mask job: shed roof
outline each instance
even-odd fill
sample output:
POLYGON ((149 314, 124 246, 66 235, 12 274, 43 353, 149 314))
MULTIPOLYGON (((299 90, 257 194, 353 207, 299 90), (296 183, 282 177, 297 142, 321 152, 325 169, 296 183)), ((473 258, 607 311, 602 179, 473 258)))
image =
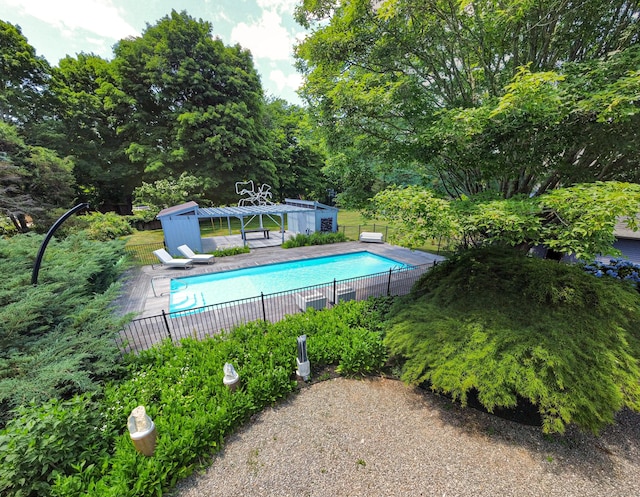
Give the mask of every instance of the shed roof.
POLYGON ((614 234, 617 238, 624 239, 633 239, 637 240, 640 239, 640 231, 634 231, 630 229, 626 226, 625 218, 619 218, 615 226, 614 230, 614 234))
POLYGON ((194 201, 190 201, 185 203, 170 207, 162 210, 158 213, 156 217, 159 218, 173 215, 177 215, 184 214, 188 212, 192 212, 198 210, 198 204, 194 201))
POLYGON ((286 198, 284 202, 288 205, 293 205, 310 208, 324 210, 332 210, 337 211, 338 209, 337 207, 329 206, 316 201, 312 201, 299 199, 294 199, 286 198))
POLYGON ((188 202, 164 209, 157 214, 157 218, 161 218, 170 216, 195 213, 196 217, 201 218, 236 217, 244 217, 256 215, 278 215, 297 212, 306 212, 317 209, 332 209, 337 211, 337 208, 324 205, 317 202, 286 199, 287 203, 282 204, 255 205, 220 207, 206 207, 200 208, 195 201, 188 202))

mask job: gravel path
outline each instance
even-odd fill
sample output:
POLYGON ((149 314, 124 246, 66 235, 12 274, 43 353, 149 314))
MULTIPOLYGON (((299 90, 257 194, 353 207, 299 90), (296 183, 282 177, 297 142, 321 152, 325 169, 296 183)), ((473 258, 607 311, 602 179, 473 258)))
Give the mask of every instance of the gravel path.
POLYGON ((312 496, 450 496, 467 497, 495 496, 631 497, 640 495, 640 414, 623 411, 617 423, 597 438, 571 429, 565 436, 544 436, 539 428, 520 425, 471 409, 462 409, 442 397, 408 387, 397 381, 388 379, 352 380, 339 378, 310 385, 280 404, 261 413, 227 440, 224 450, 214 457, 210 469, 181 482, 172 494, 179 497, 312 496))

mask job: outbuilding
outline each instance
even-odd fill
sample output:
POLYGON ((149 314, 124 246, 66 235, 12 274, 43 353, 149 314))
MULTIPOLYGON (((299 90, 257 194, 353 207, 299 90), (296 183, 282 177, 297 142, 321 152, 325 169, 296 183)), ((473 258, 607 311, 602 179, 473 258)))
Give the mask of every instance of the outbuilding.
POLYGON ((290 199, 286 199, 284 204, 254 205, 231 207, 199 207, 197 203, 193 201, 167 208, 158 213, 157 218, 161 223, 163 231, 165 245, 169 253, 175 256, 179 255, 177 247, 184 244, 188 245, 191 249, 197 252, 202 252, 202 240, 200 230, 200 219, 227 218, 230 235, 231 233, 230 218, 234 217, 240 219, 241 233, 245 245, 247 245, 246 236, 248 222, 258 216, 262 229, 263 217, 267 216, 279 225, 283 243, 284 242, 285 222, 284 216, 287 215, 288 230, 295 233, 310 233, 318 231, 326 231, 333 232, 337 231, 337 215, 338 209, 316 202, 290 199))

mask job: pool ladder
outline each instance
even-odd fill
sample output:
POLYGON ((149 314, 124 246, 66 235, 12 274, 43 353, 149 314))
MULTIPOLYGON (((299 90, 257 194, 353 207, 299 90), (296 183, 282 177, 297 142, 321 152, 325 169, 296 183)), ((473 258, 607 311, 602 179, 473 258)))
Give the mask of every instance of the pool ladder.
MULTIPOLYGON (((151 285, 154 297, 160 297, 171 294, 169 290, 169 292, 161 292, 158 294, 156 287, 154 283, 156 280, 171 279, 171 276, 166 275, 166 276, 162 275, 164 276, 156 276, 151 279, 151 285)), ((188 287, 188 283, 180 283, 186 288, 188 287)))

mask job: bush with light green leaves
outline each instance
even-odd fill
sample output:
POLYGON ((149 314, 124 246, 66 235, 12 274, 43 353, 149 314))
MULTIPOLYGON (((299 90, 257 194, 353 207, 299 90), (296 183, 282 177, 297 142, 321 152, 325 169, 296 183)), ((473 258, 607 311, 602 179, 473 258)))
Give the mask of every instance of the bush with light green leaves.
POLYGON ((390 351, 403 365, 402 380, 412 384, 426 385, 436 391, 446 393, 465 404, 472 391, 490 412, 497 408, 514 408, 522 397, 536 406, 541 416, 544 432, 563 432, 569 423, 595 433, 614 421, 615 414, 625 407, 640 411, 640 296, 630 282, 596 277, 586 273, 579 267, 528 257, 512 249, 487 248, 466 251, 438 266, 419 281, 411 295, 397 303, 392 312, 385 339, 390 351))

